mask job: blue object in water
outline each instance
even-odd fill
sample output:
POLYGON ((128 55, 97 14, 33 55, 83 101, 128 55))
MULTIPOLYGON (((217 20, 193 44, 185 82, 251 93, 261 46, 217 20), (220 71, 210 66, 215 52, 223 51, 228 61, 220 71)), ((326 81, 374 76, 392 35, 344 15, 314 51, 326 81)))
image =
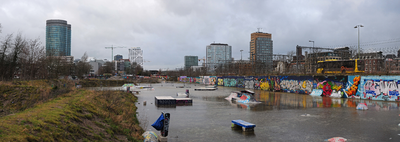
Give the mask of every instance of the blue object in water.
POLYGON ((160 117, 150 126, 153 126, 156 130, 160 131, 164 126, 163 122, 164 120, 164 114, 162 113, 160 117))
POLYGON ((246 128, 252 128, 256 127, 256 125, 242 120, 232 120, 232 124, 233 123, 239 126, 246 128))

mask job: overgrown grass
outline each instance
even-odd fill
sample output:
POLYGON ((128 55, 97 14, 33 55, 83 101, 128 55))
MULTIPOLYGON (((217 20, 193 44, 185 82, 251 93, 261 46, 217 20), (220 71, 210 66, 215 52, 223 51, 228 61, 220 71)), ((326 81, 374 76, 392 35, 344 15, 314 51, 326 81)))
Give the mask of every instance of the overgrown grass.
POLYGON ((98 92, 81 89, 83 90, 73 90, 72 92, 62 95, 57 98, 12 115, 8 115, 0 118, 0 139, 3 141, 97 141, 101 140, 106 141, 140 141, 143 139, 140 135, 144 132, 140 126, 135 114, 137 109, 135 105, 137 98, 131 94, 122 92, 98 92))
POLYGON ((66 80, 34 80, 32 81, 22 81, 4 82, 0 82, 0 117, 6 115, 19 112, 29 108, 31 108, 38 104, 44 103, 53 99, 61 95, 69 92, 75 90, 74 82, 66 80))

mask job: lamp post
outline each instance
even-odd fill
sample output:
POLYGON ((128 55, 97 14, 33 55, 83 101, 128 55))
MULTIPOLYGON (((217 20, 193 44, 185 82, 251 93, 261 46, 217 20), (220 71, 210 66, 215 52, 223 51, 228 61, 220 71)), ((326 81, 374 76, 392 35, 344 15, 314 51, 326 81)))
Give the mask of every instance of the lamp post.
POLYGON ((239 75, 241 75, 242 65, 242 51, 244 50, 240 50, 241 54, 241 59, 239 63, 239 75))
POLYGON ((361 25, 357 25, 353 28, 358 28, 358 44, 357 55, 357 59, 359 59, 360 49, 360 28, 365 26, 361 25))
POLYGON ((310 40, 309 41, 309 42, 313 42, 313 49, 314 47, 314 41, 310 40))
POLYGON ((240 50, 241 54, 241 61, 242 59, 242 51, 244 50, 240 50))

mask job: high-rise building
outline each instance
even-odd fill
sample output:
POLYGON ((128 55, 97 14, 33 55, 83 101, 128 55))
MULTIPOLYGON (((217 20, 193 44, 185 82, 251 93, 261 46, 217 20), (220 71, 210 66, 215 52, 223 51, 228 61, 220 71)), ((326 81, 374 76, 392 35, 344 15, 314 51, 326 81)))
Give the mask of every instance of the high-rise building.
POLYGON ((266 69, 272 69, 273 61, 273 46, 272 35, 269 33, 258 32, 260 31, 251 34, 250 49, 250 59, 254 64, 254 62, 258 62, 265 63, 266 67, 266 69))
POLYGON ((67 21, 54 19, 55 20, 47 20, 46 23, 46 55, 49 56, 71 56, 71 25, 66 23, 68 22, 67 21))
POLYGON ((129 49, 129 57, 128 57, 131 62, 132 63, 136 62, 138 65, 143 66, 143 49, 142 51, 140 47, 131 47, 133 48, 129 49))
POLYGON ((118 60, 123 59, 123 56, 118 54, 119 55, 115 55, 114 58, 115 61, 120 61, 118 60))
POLYGON ((217 43, 212 43, 206 47, 206 62, 208 70, 209 71, 214 71, 217 67, 219 65, 232 61, 232 47, 227 44, 217 43))
POLYGON ((184 62, 185 66, 185 69, 188 69, 193 66, 198 66, 198 56, 185 56, 184 58, 185 64, 184 62))

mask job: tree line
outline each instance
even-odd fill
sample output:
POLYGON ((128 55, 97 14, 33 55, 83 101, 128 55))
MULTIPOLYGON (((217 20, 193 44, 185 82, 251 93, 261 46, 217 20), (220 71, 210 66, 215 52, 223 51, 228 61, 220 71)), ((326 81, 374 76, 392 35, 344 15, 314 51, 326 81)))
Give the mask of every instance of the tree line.
MULTIPOLYGON (((40 38, 32 39, 28 39, 22 36, 21 32, 17 34, 8 34, 4 36, 0 36, 0 80, 11 80, 17 78, 24 80, 43 79, 53 79, 57 78, 61 76, 77 76, 82 78, 90 71, 91 67, 87 62, 87 57, 86 52, 82 58, 84 60, 75 64, 74 64, 72 60, 67 62, 66 59, 59 56, 51 56, 51 53, 46 56, 46 50, 42 43, 40 42, 40 38)), ((0 34, 2 28, 0 23, 0 34)))
MULTIPOLYGON (((21 31, 17 34, 8 34, 2 37, 2 27, 0 22, 0 80, 11 80, 17 78, 21 80, 48 79, 55 79, 69 76, 73 77, 84 78, 90 75, 90 71, 92 68, 88 61, 88 56, 85 52, 78 62, 74 63, 72 56, 60 56, 64 53, 48 50, 46 51, 45 45, 43 45, 39 38, 33 39, 28 39, 22 36, 21 31)), ((105 62, 95 74, 101 75, 106 74, 115 74, 115 62, 105 62)), ((141 75, 150 75, 150 72, 143 71, 144 68, 134 62, 129 68, 125 68, 126 74, 141 75)))

